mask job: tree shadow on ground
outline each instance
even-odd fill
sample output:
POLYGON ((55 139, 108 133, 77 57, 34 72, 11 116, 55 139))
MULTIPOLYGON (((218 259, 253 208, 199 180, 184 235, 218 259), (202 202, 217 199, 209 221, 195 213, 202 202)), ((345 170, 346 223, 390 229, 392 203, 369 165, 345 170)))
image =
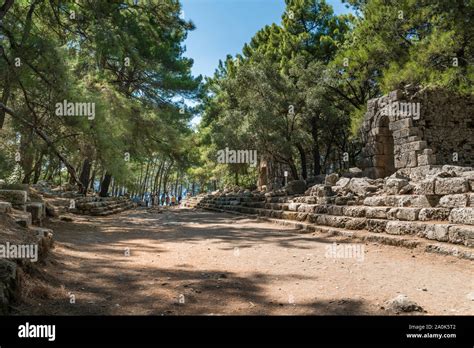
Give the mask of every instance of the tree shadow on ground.
MULTIPOLYGON (((276 315, 280 314, 305 315, 345 315, 374 314, 363 300, 345 299, 322 300, 315 297, 312 301, 300 303, 297 299, 294 303, 288 300, 288 295, 284 290, 279 298, 269 298, 265 289, 273 279, 266 274, 255 272, 245 277, 231 272, 209 269, 192 270, 186 269, 164 269, 157 266, 138 269, 128 267, 125 263, 103 264, 72 257, 74 266, 64 264, 60 272, 48 272, 41 275, 42 280, 53 288, 64 288, 63 293, 56 291, 61 296, 49 296, 31 299, 17 306, 14 315, 214 315, 276 315), (70 294, 75 296, 75 303, 70 303, 70 294)), ((289 274, 279 278, 282 280, 298 280, 302 277, 289 274)))

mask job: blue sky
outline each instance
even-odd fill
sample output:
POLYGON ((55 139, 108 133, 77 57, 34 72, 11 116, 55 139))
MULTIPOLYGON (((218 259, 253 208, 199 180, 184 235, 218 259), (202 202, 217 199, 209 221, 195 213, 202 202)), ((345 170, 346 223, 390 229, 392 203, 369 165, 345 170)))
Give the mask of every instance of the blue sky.
MULTIPOLYGON (((181 0, 183 7, 183 15, 186 20, 191 20, 196 25, 196 29, 189 34, 185 44, 187 49, 185 56, 194 59, 193 75, 201 75, 212 76, 218 65, 219 60, 224 60, 227 54, 235 55, 241 51, 245 43, 250 41, 256 32, 268 24, 281 23, 281 16, 285 9, 285 0, 181 0)), ((337 14, 350 12, 339 0, 328 0, 337 14)))

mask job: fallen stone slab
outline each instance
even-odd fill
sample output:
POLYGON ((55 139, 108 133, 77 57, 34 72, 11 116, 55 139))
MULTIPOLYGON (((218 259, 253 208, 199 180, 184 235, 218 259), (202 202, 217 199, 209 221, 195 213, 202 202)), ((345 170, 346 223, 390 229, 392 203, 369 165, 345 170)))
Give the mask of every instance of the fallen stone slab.
POLYGON ((362 178, 352 178, 347 188, 355 194, 363 197, 372 192, 374 192, 377 190, 377 186, 373 185, 372 184, 369 180, 370 179, 362 178))

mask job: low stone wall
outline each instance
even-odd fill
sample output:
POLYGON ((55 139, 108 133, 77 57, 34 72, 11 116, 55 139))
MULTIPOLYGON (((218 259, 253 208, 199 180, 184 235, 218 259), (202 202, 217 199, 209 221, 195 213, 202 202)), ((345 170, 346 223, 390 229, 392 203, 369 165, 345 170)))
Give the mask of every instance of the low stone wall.
MULTIPOLYGON (((431 168, 430 174, 425 174, 424 180, 412 180, 402 170, 385 179, 353 178, 335 178, 336 173, 326 177, 325 183, 312 186, 303 194, 287 195, 284 190, 261 193, 256 192, 244 194, 225 193, 203 196, 197 206, 202 208, 217 209, 303 223, 318 226, 326 226, 340 229, 365 231, 375 234, 384 234, 394 236, 406 236, 465 246, 470 248, 474 247, 474 171, 470 168, 446 166, 431 168)), ((420 176, 412 173, 414 178, 420 176)))
POLYGON ((75 199, 75 209, 69 209, 69 211, 76 214, 98 216, 104 216, 114 214, 130 209, 135 208, 136 204, 132 202, 129 198, 123 197, 85 197, 83 198, 75 199))
MULTIPOLYGON (((2 185, 3 189, 0 190, 0 240, 2 244, 9 242, 10 245, 29 244, 37 244, 38 248, 38 262, 44 261, 53 245, 54 241, 52 230, 40 227, 46 216, 46 207, 40 196, 36 196, 32 194, 27 186, 23 185, 2 185)), ((21 285, 21 269, 29 269, 31 261, 24 259, 0 259, 0 315, 6 315, 9 311, 10 304, 17 299, 21 285)))

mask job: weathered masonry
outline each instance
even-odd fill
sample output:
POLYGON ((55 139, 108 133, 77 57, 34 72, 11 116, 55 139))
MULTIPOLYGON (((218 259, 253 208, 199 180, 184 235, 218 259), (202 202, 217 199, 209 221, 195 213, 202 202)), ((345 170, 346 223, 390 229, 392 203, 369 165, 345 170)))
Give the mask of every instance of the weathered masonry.
POLYGON ((438 89, 423 89, 416 92, 402 91, 398 90, 379 98, 369 100, 367 112, 361 128, 361 138, 365 145, 360 165, 366 176, 374 178, 382 178, 390 175, 398 169, 450 164, 460 166, 474 166, 474 96, 468 96, 454 95, 450 92, 438 89))

